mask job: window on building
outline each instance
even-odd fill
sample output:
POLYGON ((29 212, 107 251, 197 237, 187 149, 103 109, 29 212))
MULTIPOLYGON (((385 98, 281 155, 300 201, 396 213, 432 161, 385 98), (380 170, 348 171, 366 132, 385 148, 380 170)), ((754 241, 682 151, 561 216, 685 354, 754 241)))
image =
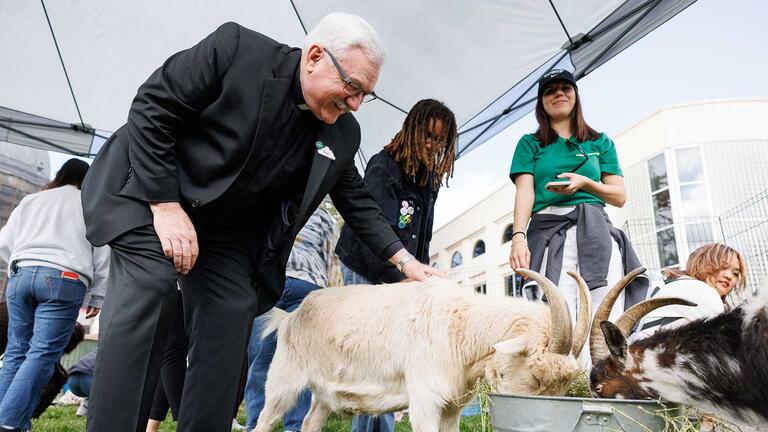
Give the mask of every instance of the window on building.
POLYGON ((651 198, 653 203, 654 213, 654 223, 656 230, 656 239, 660 265, 663 269, 675 265, 679 262, 678 257, 671 200, 669 183, 667 175, 666 155, 663 153, 647 161, 651 190, 651 198))
POLYGON ((515 295, 514 277, 515 275, 514 274, 510 275, 509 275, 504 278, 505 294, 507 296, 514 297, 515 295))
POLYGON ((652 195, 655 219, 655 225, 657 229, 665 228, 673 224, 672 205, 671 207, 670 193, 669 188, 652 195))
POLYGON ((475 245, 473 249, 473 258, 484 254, 485 252, 485 244, 483 240, 478 240, 475 244, 475 245))
POLYGON ((685 224, 685 234, 689 253, 693 251, 697 248, 704 245, 715 241, 715 240, 711 222, 705 221, 706 222, 685 224))
POLYGON ((684 218, 709 218, 711 214, 709 203, 707 187, 705 179, 700 146, 675 149, 675 158, 678 171, 678 178, 680 186, 681 206, 681 213, 684 218))
POLYGON ((456 252, 452 255, 451 264, 451 268, 455 268, 463 263, 463 258, 461 253, 460 252, 456 252))
POLYGON ((487 286, 484 282, 484 284, 478 285, 474 288, 476 293, 483 294, 487 294, 487 286))
POLYGON ((674 227, 671 226, 667 228, 657 231, 656 235, 657 237, 657 245, 660 262, 660 266, 663 268, 667 268, 674 265, 678 265, 679 261, 677 251, 677 247, 675 239, 674 227))
POLYGON ((682 216, 687 219, 690 218, 707 218, 711 216, 706 184, 702 183, 697 183, 693 184, 680 184, 680 191, 682 216))
POLYGON ((678 178, 681 183, 694 182, 704 182, 704 173, 700 148, 698 147, 689 147, 675 150, 675 154, 678 171, 678 178))
POLYGON ((521 276, 513 273, 509 275, 504 278, 505 292, 506 295, 512 297, 522 297, 522 286, 523 284, 521 276))
POLYGON ((648 166, 651 183, 651 190, 655 191, 663 189, 669 186, 667 176, 667 172, 665 158, 665 154, 661 154, 648 161, 648 166))
POLYGON ((710 205, 709 195, 700 146, 694 146, 675 149, 675 157, 678 174, 681 207, 679 213, 684 224, 682 232, 685 236, 683 254, 688 254, 700 246, 715 241, 712 223, 712 213, 710 205))
POLYGON ((514 225, 510 224, 505 228, 502 238, 502 243, 504 243, 508 242, 512 240, 513 230, 513 226, 514 225))

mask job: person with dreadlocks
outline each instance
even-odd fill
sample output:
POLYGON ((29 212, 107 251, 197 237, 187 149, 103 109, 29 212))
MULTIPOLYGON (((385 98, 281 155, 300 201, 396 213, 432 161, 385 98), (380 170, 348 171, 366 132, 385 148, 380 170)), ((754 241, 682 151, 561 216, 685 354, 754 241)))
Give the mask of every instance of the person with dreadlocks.
MULTIPOLYGON (((425 99, 416 103, 407 115, 402 127, 389 144, 369 160, 364 177, 367 188, 396 232, 404 246, 414 259, 426 264, 429 259, 429 245, 432 233, 434 207, 439 188, 453 173, 457 136, 457 127, 453 112, 442 103, 431 99, 425 99)), ((335 250, 341 262, 345 285, 392 283, 404 281, 405 277, 394 265, 380 260, 352 230, 349 226, 345 224, 335 250)), ((394 430, 394 415, 390 413, 377 417, 355 415, 352 426, 352 432, 385 432, 394 430)))

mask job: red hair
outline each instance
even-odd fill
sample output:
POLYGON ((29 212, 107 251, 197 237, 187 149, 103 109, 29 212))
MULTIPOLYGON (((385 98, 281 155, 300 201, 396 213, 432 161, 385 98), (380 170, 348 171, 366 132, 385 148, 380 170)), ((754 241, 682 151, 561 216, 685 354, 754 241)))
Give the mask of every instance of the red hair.
POLYGON ((667 275, 673 277, 678 277, 686 275, 712 285, 713 280, 719 271, 730 265, 731 259, 735 256, 739 264, 740 276, 734 289, 740 293, 746 286, 747 281, 746 264, 741 254, 734 249, 725 245, 718 243, 709 243, 698 248, 691 253, 687 261, 685 271, 668 271, 667 275))

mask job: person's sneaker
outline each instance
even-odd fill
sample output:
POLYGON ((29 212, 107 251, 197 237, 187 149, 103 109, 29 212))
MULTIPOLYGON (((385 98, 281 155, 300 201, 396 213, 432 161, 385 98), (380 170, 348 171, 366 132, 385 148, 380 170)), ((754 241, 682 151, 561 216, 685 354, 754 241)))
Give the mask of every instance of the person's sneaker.
POLYGON ((53 405, 74 405, 79 404, 83 399, 73 394, 71 391, 67 390, 65 393, 59 396, 54 400, 53 405))
POLYGON ((242 425, 238 423, 239 422, 235 419, 232 420, 232 425, 231 430, 234 431, 244 431, 246 430, 245 426, 242 425))
POLYGON ((87 415, 88 409, 88 399, 84 398, 81 402, 76 412, 76 416, 79 417, 84 417, 87 415))

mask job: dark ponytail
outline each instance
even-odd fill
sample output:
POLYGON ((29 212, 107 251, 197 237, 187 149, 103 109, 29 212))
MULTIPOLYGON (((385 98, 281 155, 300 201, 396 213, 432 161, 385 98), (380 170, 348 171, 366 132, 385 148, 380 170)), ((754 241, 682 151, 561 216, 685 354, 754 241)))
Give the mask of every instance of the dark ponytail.
POLYGON ((89 168, 89 164, 77 158, 72 158, 63 164, 57 173, 54 179, 43 187, 43 190, 46 190, 68 185, 72 185, 80 189, 83 180, 89 168))

